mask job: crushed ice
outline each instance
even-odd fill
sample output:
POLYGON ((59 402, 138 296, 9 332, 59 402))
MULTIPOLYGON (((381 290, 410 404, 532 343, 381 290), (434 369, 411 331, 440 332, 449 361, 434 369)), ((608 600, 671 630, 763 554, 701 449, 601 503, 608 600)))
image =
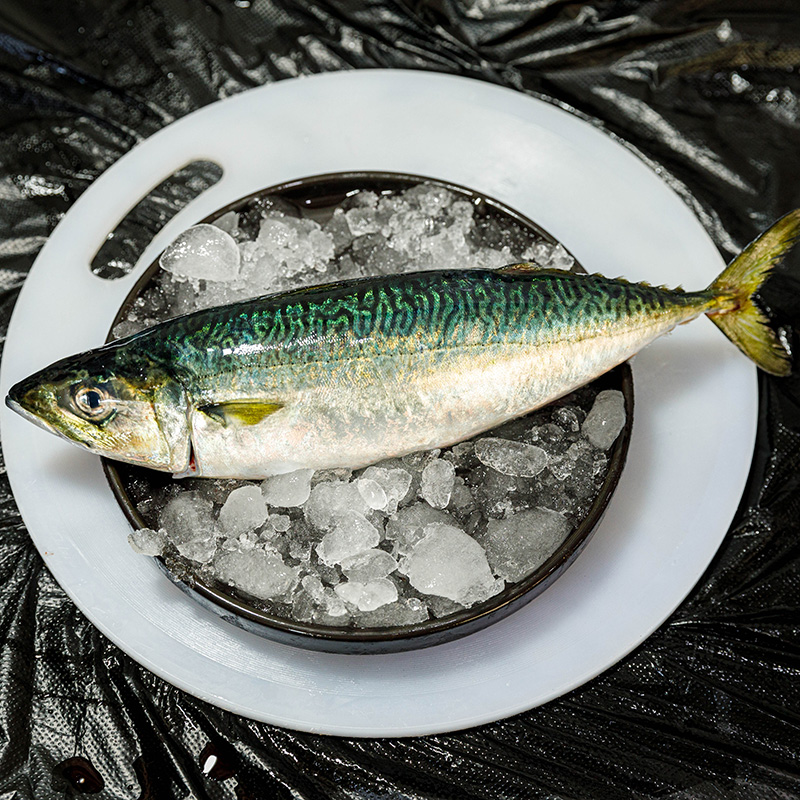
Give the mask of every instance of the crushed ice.
MULTIPOLYGON (((128 539, 136 553, 163 556, 173 572, 236 589, 251 603, 278 616, 327 625, 377 627, 408 625, 443 616, 484 601, 541 566, 583 518, 605 477, 609 451, 625 422, 625 407, 620 391, 597 392, 589 386, 546 408, 454 447, 387 460, 362 470, 300 470, 261 481, 188 480, 169 485, 159 497, 140 497, 139 509, 152 527, 133 532, 128 539)), ((570 254, 501 217, 477 214, 475 204, 444 188, 422 184, 401 193, 360 191, 324 217, 306 218, 288 202, 271 197, 246 213, 228 212, 212 224, 186 230, 161 256, 162 273, 145 290, 113 333, 122 337, 175 315, 262 294, 333 280, 427 269, 463 269, 466 264, 490 268, 528 259, 543 267, 571 268, 570 254)))

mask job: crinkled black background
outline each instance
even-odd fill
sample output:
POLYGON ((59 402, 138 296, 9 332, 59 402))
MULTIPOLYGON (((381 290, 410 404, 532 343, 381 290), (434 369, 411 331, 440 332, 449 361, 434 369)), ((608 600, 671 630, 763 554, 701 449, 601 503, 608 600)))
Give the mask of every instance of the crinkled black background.
MULTIPOLYGON (((248 798, 468 800, 475 798, 715 798, 800 798, 800 614, 800 385, 797 379, 762 379, 759 441, 749 486, 735 523, 711 568, 671 620, 623 662, 569 696, 511 719, 456 734, 401 740, 347 740, 291 732, 233 716, 166 685, 116 649, 76 610, 45 569, 20 519, 4 475, 0 477, 0 798, 56 798, 92 790, 98 798, 248 798), (202 773, 210 752, 219 757, 210 775, 202 773)), ((44 241, 78 195, 129 148, 171 121, 204 104, 267 82, 324 71, 376 67, 436 70, 467 75, 556 100, 591 118, 641 152, 684 197, 727 257, 773 220, 800 204, 800 8, 795 0, 701 0, 562 2, 551 0, 425 0, 304 3, 300 0, 4 0, 0 7, 0 321, 4 333, 20 285, 44 241)), ((788 271, 767 296, 784 323, 800 320, 800 284, 788 271)))

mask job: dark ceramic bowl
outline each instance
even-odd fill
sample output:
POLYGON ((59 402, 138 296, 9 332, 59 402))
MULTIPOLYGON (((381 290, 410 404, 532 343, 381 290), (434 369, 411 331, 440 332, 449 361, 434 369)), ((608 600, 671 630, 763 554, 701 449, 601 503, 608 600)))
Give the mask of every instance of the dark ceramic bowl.
MULTIPOLYGON (((426 647, 450 641, 479 630, 503 618, 532 600, 554 582, 575 559, 586 545, 598 524, 618 483, 626 458, 633 421, 633 388, 630 368, 626 363, 592 382, 596 390, 617 389, 623 393, 626 410, 626 423, 611 450, 605 478, 585 516, 554 553, 534 572, 484 602, 450 615, 400 627, 370 628, 345 628, 296 621, 272 615, 252 605, 235 591, 208 585, 196 576, 172 574, 162 559, 157 559, 168 576, 194 600, 233 624, 271 640, 308 649, 351 654, 387 653, 426 647)), ((392 173, 360 172, 313 176, 268 188, 224 207, 202 221, 210 224, 228 211, 242 211, 256 207, 267 197, 277 197, 294 205, 302 215, 312 218, 323 215, 356 190, 401 191, 423 182, 444 187, 474 203, 476 218, 495 216, 532 232, 554 244, 556 240, 532 221, 492 199, 464 187, 424 177, 392 173)), ((104 468, 112 490, 132 525, 137 528, 157 526, 155 519, 144 519, 132 499, 134 482, 141 497, 143 483, 157 492, 158 488, 174 480, 167 474, 104 459, 104 468)), ((148 269, 132 289, 115 318, 112 329, 124 318, 137 297, 159 269, 157 260, 148 269)))

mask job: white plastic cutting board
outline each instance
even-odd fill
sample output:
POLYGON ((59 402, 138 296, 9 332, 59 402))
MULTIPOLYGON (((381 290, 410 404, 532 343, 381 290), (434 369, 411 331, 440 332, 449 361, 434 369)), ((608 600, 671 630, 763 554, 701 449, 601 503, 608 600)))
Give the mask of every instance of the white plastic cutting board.
MULTIPOLYGON (((53 575, 88 618, 130 656, 166 680, 203 699, 249 717, 296 729, 352 736, 399 736, 449 731, 499 719, 533 707, 583 684, 629 652, 666 619, 702 575, 727 531, 747 477, 755 433, 757 402, 755 369, 705 320, 699 320, 650 347, 633 362, 637 412, 627 466, 601 527, 574 565, 544 594, 506 620, 462 640, 421 651, 379 656, 346 656, 297 650, 246 633, 198 607, 168 580, 151 559, 135 555, 126 542, 129 527, 106 484, 99 461, 2 408, 3 449, 13 490, 29 531, 53 575)), ((283 81, 218 102, 169 125, 120 159, 80 197, 46 243, 23 288, 11 322, 0 374, 1 390, 59 357, 100 345, 121 302, 141 272, 180 231, 237 198, 286 180, 335 171, 378 170, 426 175, 470 187, 507 204, 546 228, 590 271, 694 288, 707 284, 724 266, 712 242, 684 203, 637 157, 593 126, 556 107, 504 88, 459 77, 413 71, 356 71, 283 81), (180 212, 153 241, 129 277, 108 282, 91 275, 88 265, 101 243, 131 206, 176 169, 196 159, 216 160, 224 169, 223 179, 180 212)))

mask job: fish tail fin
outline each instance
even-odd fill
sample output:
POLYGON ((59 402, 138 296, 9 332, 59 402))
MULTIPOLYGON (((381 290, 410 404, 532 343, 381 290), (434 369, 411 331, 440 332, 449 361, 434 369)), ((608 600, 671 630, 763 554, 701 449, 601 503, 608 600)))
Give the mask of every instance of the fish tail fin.
POLYGON ((773 268, 778 265, 800 236, 800 208, 784 216, 743 250, 710 286, 708 290, 716 298, 716 303, 707 313, 712 322, 762 370, 774 375, 785 376, 791 372, 791 355, 788 345, 780 339, 766 315, 754 302, 753 295, 768 278, 773 268))

